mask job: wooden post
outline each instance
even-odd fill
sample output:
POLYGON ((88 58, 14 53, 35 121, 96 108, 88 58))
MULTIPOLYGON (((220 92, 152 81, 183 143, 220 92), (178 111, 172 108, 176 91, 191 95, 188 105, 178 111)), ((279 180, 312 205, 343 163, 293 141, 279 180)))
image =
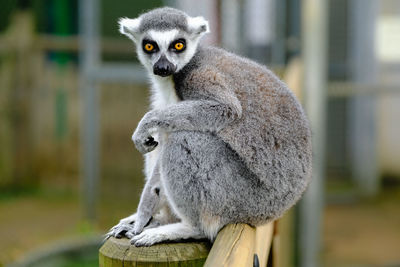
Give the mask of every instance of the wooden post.
POLYGON ((99 258, 99 267, 140 266, 194 266, 192 267, 203 266, 209 252, 211 246, 209 242, 205 241, 178 243, 164 243, 158 244, 148 247, 136 247, 130 244, 130 240, 125 238, 122 239, 110 238, 105 243, 100 249, 99 258))
POLYGON ((258 260, 259 266, 267 266, 268 259, 273 238, 274 230, 274 223, 272 222, 261 226, 253 227, 246 224, 230 224, 224 227, 219 233, 213 245, 206 241, 202 241, 178 243, 166 243, 158 244, 148 247, 136 247, 130 244, 129 239, 123 239, 109 238, 100 249, 99 258, 100 267, 141 266, 203 266, 207 267, 222 266, 254 266, 255 254, 258 260))
POLYGON ((267 266, 268 259, 273 236, 273 222, 257 227, 252 227, 246 224, 230 224, 224 227, 219 233, 215 241, 204 266, 207 267, 222 266, 226 267, 235 266, 254 266, 254 258, 256 254, 260 265, 258 266, 267 266))

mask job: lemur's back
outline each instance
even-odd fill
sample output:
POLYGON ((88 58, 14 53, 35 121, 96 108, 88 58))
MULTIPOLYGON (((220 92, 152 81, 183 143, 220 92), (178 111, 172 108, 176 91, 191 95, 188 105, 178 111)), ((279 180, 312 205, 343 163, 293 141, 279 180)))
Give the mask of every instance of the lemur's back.
POLYGON ((236 151, 250 169, 266 184, 277 189, 286 191, 293 196, 293 203, 299 198, 309 181, 311 169, 311 137, 308 122, 300 105, 293 94, 279 78, 268 69, 248 59, 242 58, 221 49, 212 47, 200 48, 192 60, 175 79, 177 92, 183 100, 187 100, 207 97, 212 98, 218 98, 220 92, 216 92, 211 88, 213 83, 224 83, 225 91, 220 95, 233 95, 239 100, 242 108, 242 116, 232 124, 227 126, 217 134, 236 151))

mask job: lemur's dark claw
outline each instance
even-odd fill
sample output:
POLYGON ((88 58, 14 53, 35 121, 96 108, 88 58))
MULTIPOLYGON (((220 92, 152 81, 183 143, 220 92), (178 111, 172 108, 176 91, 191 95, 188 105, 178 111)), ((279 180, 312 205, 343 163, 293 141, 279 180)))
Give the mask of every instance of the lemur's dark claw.
POLYGON ((151 147, 156 147, 158 144, 158 142, 154 140, 155 139, 151 136, 149 137, 145 140, 145 145, 151 147))

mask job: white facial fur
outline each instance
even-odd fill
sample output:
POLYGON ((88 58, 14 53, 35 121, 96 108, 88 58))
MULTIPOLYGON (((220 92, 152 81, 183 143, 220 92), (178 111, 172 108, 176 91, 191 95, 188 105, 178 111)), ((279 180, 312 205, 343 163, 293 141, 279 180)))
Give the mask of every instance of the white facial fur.
POLYGON ((159 31, 151 30, 141 38, 143 41, 144 37, 157 43, 159 51, 153 54, 148 54, 144 53, 141 45, 137 45, 137 51, 139 59, 144 66, 148 69, 148 71, 152 73, 154 64, 160 59, 161 55, 165 55, 168 60, 176 66, 177 65, 176 60, 174 54, 169 52, 168 50, 170 43, 177 39, 179 31, 176 29, 172 30, 166 31, 159 31))
POLYGON ((139 33, 140 18, 133 19, 123 18, 119 20, 120 28, 120 32, 133 40, 136 44, 138 57, 141 63, 145 66, 149 73, 153 74, 153 67, 163 54, 176 68, 176 72, 180 71, 190 60, 192 58, 196 51, 199 41, 203 35, 209 32, 208 22, 202 17, 187 17, 188 26, 189 32, 175 29, 164 31, 158 31, 154 29, 144 33, 139 33), (142 43, 145 38, 153 41, 157 43, 159 49, 156 53, 148 54, 143 51, 142 43), (180 53, 168 50, 171 42, 181 38, 186 40, 186 49, 180 53))
POLYGON ((137 51, 138 57, 142 64, 146 67, 149 72, 152 72, 154 64, 159 60, 162 55, 165 55, 169 62, 171 62, 176 68, 176 72, 180 71, 190 60, 193 56, 195 52, 199 42, 200 38, 196 35, 190 35, 181 31, 174 29, 175 30, 163 31, 159 31, 151 30, 145 34, 140 38, 140 42, 137 46, 137 51), (150 55, 145 53, 142 48, 141 43, 144 38, 146 38, 156 42, 159 48, 159 51, 155 53, 150 55), (170 44, 177 39, 185 39, 186 43, 186 48, 183 52, 179 53, 174 52, 169 50, 170 44))

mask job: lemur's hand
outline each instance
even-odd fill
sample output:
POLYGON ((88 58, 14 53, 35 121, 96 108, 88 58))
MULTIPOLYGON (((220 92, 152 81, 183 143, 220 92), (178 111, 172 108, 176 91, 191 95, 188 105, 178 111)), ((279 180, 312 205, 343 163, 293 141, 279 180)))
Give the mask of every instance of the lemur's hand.
POLYGON ((150 135, 141 133, 137 131, 136 130, 132 137, 132 139, 136 147, 139 151, 140 153, 145 154, 154 150, 158 144, 158 142, 154 140, 154 137, 150 135))
POLYGON ((120 220, 120 222, 109 230, 109 232, 105 235, 105 239, 107 239, 112 236, 118 238, 120 238, 126 235, 126 233, 130 232, 134 230, 134 226, 135 222, 137 219, 137 215, 136 213, 126 218, 120 220))
POLYGON ((132 136, 132 139, 137 149, 143 154, 147 153, 152 151, 157 147, 158 143, 154 138, 151 131, 152 129, 154 130, 157 126, 154 119, 152 112, 148 112, 142 119, 139 124, 132 136))
POLYGON ((150 218, 146 217, 144 218, 138 217, 137 213, 136 213, 126 218, 121 219, 119 223, 110 229, 108 233, 104 237, 104 241, 111 237, 121 238, 126 237, 132 239, 136 235, 140 234, 144 229, 148 229, 152 228, 157 227, 162 223, 156 219, 151 216, 150 218))

